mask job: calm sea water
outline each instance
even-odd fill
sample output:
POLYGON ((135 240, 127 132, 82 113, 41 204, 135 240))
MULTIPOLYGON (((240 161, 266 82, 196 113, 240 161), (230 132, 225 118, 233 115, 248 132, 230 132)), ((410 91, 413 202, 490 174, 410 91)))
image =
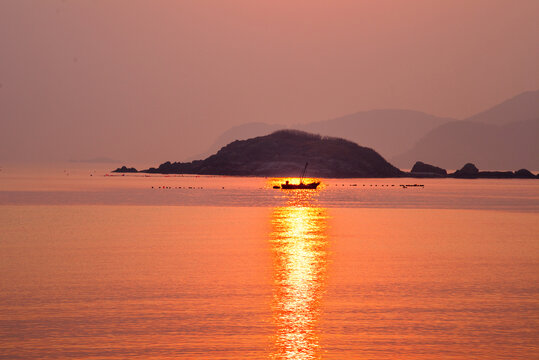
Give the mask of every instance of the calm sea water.
POLYGON ((539 359, 539 180, 325 179, 318 191, 291 191, 273 190, 277 179, 179 176, 104 176, 103 170, 79 169, 1 169, 0 178, 0 359, 401 359, 539 359), (400 187, 414 182, 423 187, 400 187))

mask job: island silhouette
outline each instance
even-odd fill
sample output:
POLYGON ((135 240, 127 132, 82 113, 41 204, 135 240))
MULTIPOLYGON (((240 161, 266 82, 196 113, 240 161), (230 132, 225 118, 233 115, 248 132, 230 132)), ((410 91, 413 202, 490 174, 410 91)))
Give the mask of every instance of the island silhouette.
MULTIPOLYGON (((396 177, 405 176, 403 172, 388 162, 374 150, 340 138, 326 137, 295 130, 280 130, 271 134, 244 140, 236 140, 225 146, 216 153, 203 160, 197 160, 190 162, 166 162, 155 168, 151 168, 140 171, 146 173, 178 174, 230 175, 247 176, 271 176, 276 177, 291 176, 298 177, 305 165, 305 161, 309 161, 309 176, 314 177, 344 178, 367 177, 396 177)), ((114 172, 133 172, 133 168, 121 167, 114 172)))
POLYGON ((157 167, 139 171, 135 168, 124 166, 113 171, 119 173, 137 173, 224 175, 247 176, 270 176, 274 177, 297 176, 303 169, 307 160, 309 164, 309 177, 339 178, 445 177, 464 178, 535 178, 536 176, 526 169, 515 171, 480 171, 472 164, 467 164, 461 169, 449 175, 445 169, 420 162, 416 163, 410 172, 403 171, 392 165, 374 150, 341 138, 326 137, 297 130, 280 130, 268 135, 234 141, 223 147, 215 154, 204 159, 187 162, 165 162, 157 167))

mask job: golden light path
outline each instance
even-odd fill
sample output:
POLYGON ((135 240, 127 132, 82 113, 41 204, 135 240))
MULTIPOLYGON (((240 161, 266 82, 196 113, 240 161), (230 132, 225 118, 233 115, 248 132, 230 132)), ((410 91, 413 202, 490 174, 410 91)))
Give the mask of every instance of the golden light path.
POLYGON ((273 317, 276 327, 274 349, 271 358, 276 359, 321 359, 321 351, 319 341, 318 323, 320 312, 320 303, 325 287, 325 280, 327 267, 328 241, 326 233, 327 225, 327 211, 323 208, 312 206, 313 200, 317 192, 312 190, 288 191, 288 206, 275 208, 272 215, 271 247, 273 254, 274 293, 273 310, 273 317))

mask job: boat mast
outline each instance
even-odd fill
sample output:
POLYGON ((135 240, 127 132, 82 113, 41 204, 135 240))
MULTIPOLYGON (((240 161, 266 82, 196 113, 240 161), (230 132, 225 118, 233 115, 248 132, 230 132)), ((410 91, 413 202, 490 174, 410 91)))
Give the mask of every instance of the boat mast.
POLYGON ((300 179, 300 185, 302 182, 302 180, 305 174, 307 166, 308 166, 308 162, 306 162, 303 172, 300 179))

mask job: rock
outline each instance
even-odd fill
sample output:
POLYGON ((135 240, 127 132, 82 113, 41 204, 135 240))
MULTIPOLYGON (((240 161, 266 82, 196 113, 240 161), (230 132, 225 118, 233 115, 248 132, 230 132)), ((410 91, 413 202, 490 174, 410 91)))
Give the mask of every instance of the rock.
POLYGON ((479 171, 475 165, 471 163, 466 163, 461 169, 456 171, 455 173, 451 174, 453 177, 460 178, 477 178, 479 173, 479 171))
POLYGON ((515 173, 514 174, 516 178, 535 178, 535 175, 528 170, 526 169, 522 169, 515 171, 515 173))
POLYGON ((121 173, 136 173, 139 171, 135 168, 128 168, 125 166, 120 167, 122 168, 117 168, 117 169, 112 171, 112 172, 121 173))
POLYGON ((420 161, 417 161, 414 165, 410 173, 437 174, 443 176, 447 175, 447 171, 445 169, 428 164, 424 163, 420 161))
POLYGON ((477 176, 477 177, 482 178, 501 179, 514 178, 515 174, 511 171, 480 171, 477 176))

